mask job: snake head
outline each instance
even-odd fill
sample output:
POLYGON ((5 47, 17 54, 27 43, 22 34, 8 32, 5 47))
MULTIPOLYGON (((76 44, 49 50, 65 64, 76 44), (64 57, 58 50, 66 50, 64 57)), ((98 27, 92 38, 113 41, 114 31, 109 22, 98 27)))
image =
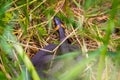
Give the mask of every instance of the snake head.
POLYGON ((61 28, 65 28, 65 27, 60 19, 56 16, 54 17, 55 27, 56 25, 55 30, 59 30, 61 28))

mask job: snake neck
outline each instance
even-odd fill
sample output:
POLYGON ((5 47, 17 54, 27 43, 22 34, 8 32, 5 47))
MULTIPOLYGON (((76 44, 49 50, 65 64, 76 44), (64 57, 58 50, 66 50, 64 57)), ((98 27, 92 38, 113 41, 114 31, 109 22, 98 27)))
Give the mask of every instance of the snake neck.
MULTIPOLYGON (((61 47, 61 53, 65 53, 69 52, 68 45, 68 41, 66 40, 61 44, 60 49, 61 47)), ((66 38, 64 28, 60 27, 58 31, 59 32, 60 42, 61 42, 66 38)))
POLYGON ((66 38, 64 29, 60 27, 58 31, 60 39, 60 43, 61 42, 66 38))

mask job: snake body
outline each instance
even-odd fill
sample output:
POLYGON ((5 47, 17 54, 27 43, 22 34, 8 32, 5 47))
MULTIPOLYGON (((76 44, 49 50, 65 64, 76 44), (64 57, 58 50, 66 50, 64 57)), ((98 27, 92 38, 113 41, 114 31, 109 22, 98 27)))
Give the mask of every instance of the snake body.
MULTIPOLYGON (((36 70, 38 73, 40 77, 44 78, 48 77, 46 73, 44 72, 47 71, 49 67, 48 64, 52 61, 53 55, 51 53, 44 51, 41 50, 38 52, 33 56, 31 60, 36 69, 36 70)), ((60 42, 61 42, 66 38, 65 34, 65 30, 63 24, 59 18, 58 17, 54 17, 54 21, 56 26, 56 30, 58 31, 59 35, 60 42)), ((72 45, 68 43, 68 40, 65 40, 58 49, 60 51, 57 51, 63 54, 74 51, 78 49, 80 49, 76 46, 72 45)), ((65 62, 63 63, 68 62, 70 63, 68 58, 66 61, 62 60, 56 61, 55 66, 54 64, 52 69, 50 70, 53 70, 49 73, 52 74, 53 71, 54 73, 53 74, 57 71, 61 70, 59 69, 55 71, 55 68, 61 65, 63 67, 62 65, 65 65, 60 63, 63 62, 61 63, 65 62)), ((53 50, 58 46, 56 44, 50 44, 45 47, 43 48, 49 50, 51 51, 53 50)), ((54 80, 54 79, 52 79, 50 80, 54 80)), ((55 80, 58 80, 56 78, 55 80)))

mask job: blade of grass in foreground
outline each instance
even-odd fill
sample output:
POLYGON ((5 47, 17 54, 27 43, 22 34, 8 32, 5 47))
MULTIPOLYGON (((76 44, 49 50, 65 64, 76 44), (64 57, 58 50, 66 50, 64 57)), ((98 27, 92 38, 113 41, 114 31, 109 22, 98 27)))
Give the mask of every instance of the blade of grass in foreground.
POLYGON ((113 0, 112 7, 110 14, 111 16, 110 15, 110 20, 108 22, 108 26, 106 28, 106 34, 104 38, 104 42, 103 40, 104 46, 103 44, 104 47, 101 53, 99 61, 98 67, 97 80, 101 80, 103 78, 101 78, 104 66, 105 58, 105 57, 107 50, 107 46, 109 45, 109 41, 111 36, 111 34, 113 31, 115 26, 114 21, 115 14, 116 14, 119 1, 117 0, 115 0, 114 2, 113 0))
POLYGON ((66 72, 59 76, 59 80, 73 80, 79 76, 81 72, 85 69, 86 65, 91 62, 91 61, 95 59, 95 57, 97 57, 101 51, 101 48, 99 49, 94 52, 90 53, 91 55, 88 57, 90 58, 86 58, 84 59, 79 62, 77 62, 79 63, 74 66, 72 67, 74 68, 72 68, 66 72))
MULTIPOLYGON (((11 46, 11 48, 8 48, 13 50, 11 51, 15 50, 14 52, 18 53, 17 54, 18 60, 20 56, 20 58, 21 58, 28 70, 31 74, 33 79, 34 80, 40 80, 40 79, 32 64, 30 60, 24 51, 19 43, 19 41, 18 43, 16 38, 12 33, 11 28, 13 27, 10 26, 6 26, 6 27, 2 36, 0 36, 1 40, 0 41, 4 39, 4 42, 7 42, 6 43, 6 44, 11 46)), ((7 51, 8 49, 5 48, 7 47, 3 45, 5 44, 2 44, 1 47, 6 49, 7 51)), ((11 54, 12 58, 16 56, 12 55, 11 54)), ((9 51, 7 52, 9 55, 9 51)), ((21 63, 18 64, 21 65, 21 63)), ((10 52, 10 54, 11 53, 13 52, 10 52)), ((2 43, 4 43, 2 42, 0 42, 2 43)))

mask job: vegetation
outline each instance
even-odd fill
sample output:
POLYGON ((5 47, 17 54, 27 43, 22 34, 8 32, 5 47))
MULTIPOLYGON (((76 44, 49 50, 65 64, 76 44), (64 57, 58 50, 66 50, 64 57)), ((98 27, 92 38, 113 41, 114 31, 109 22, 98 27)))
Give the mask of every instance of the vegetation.
POLYGON ((68 73, 62 74, 59 75, 60 80, 74 80, 78 75, 83 80, 119 80, 120 78, 120 69, 119 71, 120 65, 119 66, 120 58, 120 22, 119 24, 120 18, 120 1, 118 0, 18 0, 1 0, 0 7, 0 76, 1 80, 31 80, 29 79, 29 75, 30 73, 33 79, 34 80, 40 80, 33 66, 30 61, 30 58, 39 50, 50 43, 60 44, 58 35, 54 29, 53 18, 55 16, 59 16, 60 18, 63 22, 66 28, 66 34, 68 38, 72 41, 72 44, 76 44, 80 47, 83 54, 86 58, 81 61, 76 65, 71 68, 70 69, 68 73), (28 69, 29 73, 27 71, 28 69))

